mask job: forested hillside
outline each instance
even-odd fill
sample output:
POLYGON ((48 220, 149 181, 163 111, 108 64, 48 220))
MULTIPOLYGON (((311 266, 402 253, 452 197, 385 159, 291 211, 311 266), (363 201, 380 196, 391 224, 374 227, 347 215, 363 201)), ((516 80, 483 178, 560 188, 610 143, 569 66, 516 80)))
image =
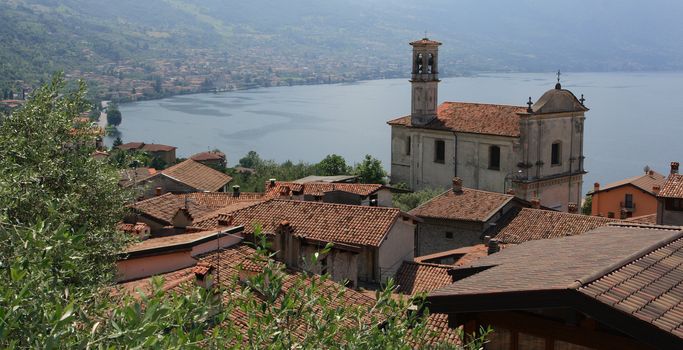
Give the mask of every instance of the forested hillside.
POLYGON ((680 70, 683 66, 683 46, 677 44, 683 32, 678 20, 683 14, 683 3, 672 0, 657 0, 644 4, 638 1, 580 0, 562 3, 534 0, 507 1, 387 0, 342 0, 328 1, 302 0, 275 1, 271 0, 233 1, 211 0, 0 0, 0 88, 13 88, 34 84, 56 70, 64 70, 72 75, 85 77, 94 83, 99 93, 132 98, 215 89, 308 83, 318 83, 405 76, 407 68, 408 41, 419 38, 427 31, 430 37, 442 41, 441 72, 444 76, 482 71, 550 71, 559 68, 570 71, 657 70, 680 70))

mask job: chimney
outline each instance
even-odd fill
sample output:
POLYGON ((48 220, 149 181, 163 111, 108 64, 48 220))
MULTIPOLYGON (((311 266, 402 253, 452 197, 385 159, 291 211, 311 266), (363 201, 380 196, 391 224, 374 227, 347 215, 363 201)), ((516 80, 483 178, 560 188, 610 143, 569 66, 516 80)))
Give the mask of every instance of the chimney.
POLYGON ((270 187, 275 187, 276 183, 276 179, 275 178, 271 178, 270 180, 269 178, 270 187))
POLYGON ((653 193, 657 196, 659 193, 661 189, 662 188, 658 185, 653 185, 652 190, 653 193))
POLYGON ((532 199, 531 200, 531 207, 534 209, 540 209, 540 199, 538 198, 534 198, 532 199))
POLYGON ((463 192, 462 189, 462 179, 458 177, 454 177, 452 180, 452 191, 457 194, 461 194, 463 192))
POLYGON ((568 212, 573 214, 577 214, 578 212, 578 208, 577 203, 571 202, 569 203, 568 204, 568 212))
POLYGON ((494 254, 500 251, 500 246, 499 241, 495 239, 491 239, 488 243, 488 249, 487 254, 489 255, 494 254))
POLYGON ((233 191, 233 197, 239 197, 240 195, 240 187, 239 185, 235 185, 232 187, 233 191))
POLYGON ((600 189, 600 184, 597 182, 594 183, 594 188, 593 192, 598 192, 600 189))
POLYGON ((492 238, 490 235, 485 235, 483 239, 485 245, 488 246, 489 243, 492 238))
POLYGON ((654 171, 652 170, 648 170, 648 173, 646 173, 650 176, 653 176, 654 175, 654 171))
POLYGON ((679 162, 671 162, 670 165, 670 174, 678 174, 679 172, 679 162))
POLYGON ((162 187, 156 187, 155 190, 155 194, 156 196, 160 196, 162 193, 162 187))

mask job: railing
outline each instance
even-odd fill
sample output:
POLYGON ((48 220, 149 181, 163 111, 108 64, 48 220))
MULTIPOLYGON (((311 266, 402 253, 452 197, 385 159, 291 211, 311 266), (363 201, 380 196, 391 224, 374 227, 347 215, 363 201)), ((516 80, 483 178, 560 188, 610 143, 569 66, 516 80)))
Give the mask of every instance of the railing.
POLYGON ((620 208, 622 209, 631 211, 635 211, 636 207, 636 204, 633 202, 630 203, 626 202, 620 202, 620 208))

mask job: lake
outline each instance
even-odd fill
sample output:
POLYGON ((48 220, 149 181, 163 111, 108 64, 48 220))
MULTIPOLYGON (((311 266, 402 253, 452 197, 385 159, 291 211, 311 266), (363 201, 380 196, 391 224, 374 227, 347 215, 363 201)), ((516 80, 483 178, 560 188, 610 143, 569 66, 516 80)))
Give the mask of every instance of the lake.
MULTIPOLYGON (((332 152, 341 155, 350 163, 360 161, 365 154, 371 154, 382 161, 386 169, 390 169, 390 129, 385 121, 410 113, 410 85, 407 79, 368 81, 346 84, 262 88, 258 89, 214 94, 196 94, 120 105, 124 120, 119 127, 124 142, 139 141, 178 146, 177 155, 185 157, 202 151, 217 148, 228 154, 228 164, 233 164, 251 149, 267 159, 316 162, 332 152)), ((584 93, 588 109, 585 125, 585 166, 589 174, 585 177, 584 191, 591 189, 593 182, 607 183, 640 174, 645 164, 666 175, 671 160, 683 160, 678 143, 683 141, 683 73, 562 73, 562 85, 579 96, 584 93)), ((491 74, 443 79, 439 87, 439 100, 524 105, 530 95, 535 102, 546 90, 553 88, 556 81, 554 73, 512 73, 508 74, 491 74)))

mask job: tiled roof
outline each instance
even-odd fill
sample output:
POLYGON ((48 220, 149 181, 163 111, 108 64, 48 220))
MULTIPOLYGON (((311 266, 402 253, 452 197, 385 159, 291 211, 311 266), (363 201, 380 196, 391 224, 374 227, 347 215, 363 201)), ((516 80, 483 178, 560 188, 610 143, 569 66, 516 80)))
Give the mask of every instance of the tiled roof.
POLYGON ((226 222, 232 222, 233 218, 232 213, 239 210, 261 203, 263 201, 246 201, 236 202, 215 210, 203 216, 196 219, 192 227, 199 229, 211 229, 226 226, 221 224, 221 221, 226 222))
POLYGON ((431 218, 452 220, 475 221, 486 221, 506 204, 515 197, 510 195, 472 189, 467 188, 463 188, 461 193, 454 193, 451 189, 445 192, 409 212, 411 214, 423 218, 431 218))
POLYGON ((567 213, 547 210, 527 208, 523 208, 513 220, 503 228, 500 231, 494 238, 505 244, 516 244, 533 240, 556 238, 568 236, 578 235, 619 220, 601 217, 567 213))
POLYGON ((131 150, 135 149, 136 150, 141 148, 145 145, 144 144, 143 142, 128 142, 130 143, 125 143, 118 146, 116 148, 124 150, 131 150))
POLYGON ((312 175, 292 181, 293 182, 299 184, 314 182, 319 182, 340 183, 349 183, 356 180, 359 177, 355 175, 345 175, 323 176, 312 175))
POLYGON ((215 230, 211 230, 207 231, 203 231, 191 233, 185 233, 162 237, 152 238, 133 244, 126 249, 125 253, 130 253, 164 247, 169 247, 189 243, 218 235, 220 233, 215 230))
POLYGON ((430 296, 451 296, 546 290, 563 290, 574 288, 576 281, 583 281, 612 267, 616 268, 624 264, 624 260, 634 256, 648 247, 656 245, 661 242, 681 236, 681 231, 666 227, 648 226, 643 227, 605 226, 581 235, 561 238, 530 241, 518 245, 510 246, 498 253, 484 257, 475 261, 472 267, 491 267, 485 270, 460 280, 450 285, 432 292, 430 296))
POLYGON ((371 195, 384 187, 384 185, 378 184, 339 183, 315 182, 310 182, 301 184, 292 182, 276 182, 275 187, 267 183, 266 190, 266 196, 270 198, 275 198, 286 195, 282 192, 284 186, 295 192, 299 192, 303 191, 303 195, 322 196, 325 192, 338 191, 349 192, 363 197, 371 195))
POLYGON ((412 295, 422 292, 428 292, 434 290, 452 283, 452 278, 447 272, 455 267, 453 266, 432 264, 426 263, 409 262, 404 261, 396 273, 395 280, 397 287, 395 292, 412 295))
POLYGON ((167 225, 171 225, 174 217, 180 208, 187 208, 188 212, 193 219, 197 219, 211 213, 212 209, 206 206, 196 203, 188 198, 187 202, 184 195, 175 195, 167 192, 166 194, 154 197, 141 201, 135 203, 130 206, 137 212, 145 215, 167 225))
POLYGON ((656 224, 657 214, 655 213, 656 214, 652 214, 635 217, 629 218, 622 221, 629 222, 643 224, 649 224, 653 225, 656 224))
POLYGON ((121 223, 117 224, 117 229, 120 231, 127 233, 135 233, 135 234, 143 232, 149 232, 150 228, 147 224, 140 222, 135 223, 135 224, 121 222, 121 223))
POLYGON ((414 260, 417 263, 430 263, 430 260, 437 260, 454 256, 461 256, 451 265, 438 265, 441 266, 450 266, 451 268, 459 266, 471 265, 475 260, 488 255, 488 247, 484 244, 478 244, 473 246, 463 247, 451 250, 415 257, 414 260))
POLYGON ((195 154, 190 157, 190 159, 197 161, 218 160, 225 160, 226 157, 224 153, 220 152, 212 151, 206 151, 208 152, 203 152, 195 154))
POLYGON ((579 288, 580 292, 612 307, 658 327, 683 339, 683 239, 679 238, 670 243, 652 251, 644 256, 629 263, 616 270, 601 277, 579 288))
MULTIPOLYGON (((515 137, 520 137, 520 118, 519 113, 526 113, 526 107, 503 105, 456 102, 443 102, 437 109, 437 117, 425 126, 420 126, 420 128, 432 129, 468 133, 485 134, 515 137)), ((410 127, 419 127, 411 125, 411 120, 410 116, 405 116, 388 122, 389 125, 396 125, 410 127)))
POLYGON ((177 147, 167 145, 159 144, 144 144, 142 148, 143 151, 152 152, 159 152, 161 151, 166 152, 171 151, 176 149, 177 147))
POLYGON ((660 192, 658 196, 666 198, 683 198, 683 175, 679 174, 670 174, 660 192))
MULTIPOLYGON (((230 216, 234 225, 242 225, 245 229, 245 233, 249 234, 253 233, 253 224, 260 224, 266 233, 274 233, 279 223, 286 221, 290 223, 294 229, 294 234, 301 237, 327 242, 332 242, 356 245, 378 247, 396 220, 405 215, 395 208, 371 207, 299 201, 280 200, 274 199, 233 212, 230 216)), ((197 227, 208 228, 216 221, 215 217, 205 219, 196 223, 197 227)))
MULTIPOLYGON (((600 192, 612 189, 626 185, 632 185, 646 192, 650 193, 654 195, 653 186, 663 186, 666 180, 665 176, 659 173, 652 171, 651 175, 647 173, 645 174, 636 176, 626 179, 605 185, 605 186, 600 187, 598 192, 600 192)), ((589 193, 595 193, 594 191, 589 193)))
POLYGON ((176 195, 184 198, 185 196, 194 203, 213 209, 218 209, 238 203, 243 202, 248 202, 252 203, 264 200, 264 194, 262 193, 241 192, 237 197, 231 192, 193 192, 195 193, 181 194, 176 195))
POLYGON ((427 38, 422 38, 422 39, 415 41, 411 42, 410 45, 440 45, 443 44, 437 41, 431 40, 427 38))
MULTIPOLYGON (((207 264, 214 267, 215 280, 223 286, 226 291, 236 290, 241 287, 235 283, 239 274, 240 266, 261 267, 265 262, 256 260, 255 250, 244 245, 236 245, 217 252, 213 252, 202 257, 199 264, 207 264)), ((364 307, 368 308, 368 322, 372 313, 370 309, 376 303, 373 299, 359 292, 342 287, 338 284, 328 279, 319 283, 318 288, 319 296, 327 302, 329 307, 333 308, 348 306, 364 307), (338 293, 342 290, 343 294, 338 293)), ((181 292, 191 289, 195 278, 194 271, 195 267, 190 267, 162 275, 164 279, 163 289, 181 292)), ((148 294, 151 290, 151 278, 119 284, 115 295, 132 294, 139 292, 148 294)), ((245 331, 241 334, 247 338, 243 340, 248 343, 248 334, 246 330, 249 325, 249 318, 238 309, 232 309, 226 322, 230 322, 245 331)), ((287 270, 283 283, 283 288, 292 288, 300 273, 287 270)), ((240 297, 241 293, 223 293, 223 302, 229 304, 234 302, 233 298, 240 297)), ((296 336, 303 338, 305 329, 301 328, 295 332, 296 336)), ((311 279, 306 279, 303 283, 310 283, 311 279)), ((352 324, 344 322, 341 326, 352 324)), ((252 268, 248 270, 256 270, 252 268)))
POLYGON ((189 159, 161 171, 162 174, 180 182, 188 185, 200 191, 217 191, 221 189, 233 179, 230 176, 193 160, 189 159))

